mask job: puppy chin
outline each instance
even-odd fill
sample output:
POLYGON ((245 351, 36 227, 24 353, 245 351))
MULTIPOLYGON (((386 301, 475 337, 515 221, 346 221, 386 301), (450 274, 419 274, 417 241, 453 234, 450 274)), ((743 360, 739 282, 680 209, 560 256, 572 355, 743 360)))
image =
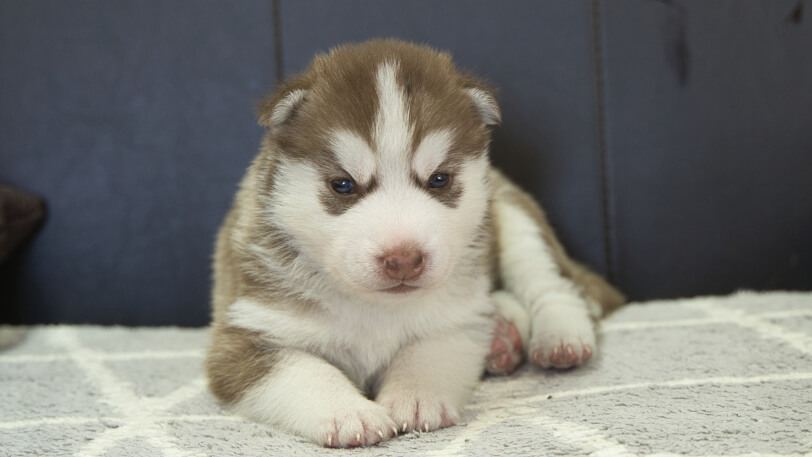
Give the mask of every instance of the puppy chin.
POLYGON ((392 287, 383 288, 378 290, 377 292, 394 295, 404 295, 412 293, 417 291, 421 289, 421 287, 415 285, 411 285, 403 283, 392 287))
POLYGON ((439 284, 433 281, 427 280, 422 280, 411 282, 363 281, 354 281, 349 278, 343 277, 341 281, 342 285, 347 292, 353 295, 361 297, 368 301, 375 303, 400 303, 422 297, 437 288, 439 284))
POLYGON ((400 303, 420 298, 436 289, 436 284, 430 283, 424 283, 422 282, 418 284, 410 283, 404 283, 387 286, 383 286, 373 291, 369 291, 374 294, 376 302, 389 303, 400 303))

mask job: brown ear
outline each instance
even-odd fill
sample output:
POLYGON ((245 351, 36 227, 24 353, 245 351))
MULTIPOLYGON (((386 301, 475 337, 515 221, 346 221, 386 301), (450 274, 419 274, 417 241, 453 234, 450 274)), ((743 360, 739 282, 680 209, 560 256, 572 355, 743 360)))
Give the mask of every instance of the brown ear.
POLYGON ((261 101, 257 109, 259 116, 258 120, 259 124, 273 131, 278 129, 294 116, 297 110, 306 99, 307 89, 299 87, 289 87, 284 85, 272 95, 261 101))
POLYGON ((489 126, 501 124, 501 112, 492 90, 487 87, 484 83, 473 78, 465 77, 462 83, 463 88, 474 104, 482 119, 484 124, 489 126))
POLYGON ((295 115, 297 111, 306 100, 308 92, 314 81, 324 70, 325 55, 317 55, 305 71, 280 84, 275 92, 260 102, 257 108, 259 124, 273 131, 281 127, 295 115))

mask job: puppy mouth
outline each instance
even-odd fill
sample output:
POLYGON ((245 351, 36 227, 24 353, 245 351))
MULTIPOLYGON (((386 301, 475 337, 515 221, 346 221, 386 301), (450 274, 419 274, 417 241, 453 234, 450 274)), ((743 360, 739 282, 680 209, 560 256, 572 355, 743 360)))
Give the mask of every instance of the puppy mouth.
POLYGON ((380 292, 391 294, 405 294, 419 289, 419 287, 415 286, 408 285, 404 283, 402 283, 396 286, 380 290, 380 292))

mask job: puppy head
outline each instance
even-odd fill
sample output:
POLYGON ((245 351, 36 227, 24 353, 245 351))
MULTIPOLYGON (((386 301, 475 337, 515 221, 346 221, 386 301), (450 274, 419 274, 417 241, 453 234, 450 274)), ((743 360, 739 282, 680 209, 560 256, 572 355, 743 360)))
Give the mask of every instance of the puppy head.
POLYGON ((316 58, 305 72, 284 84, 260 106, 260 123, 266 126, 276 161, 266 201, 274 223, 290 235, 296 251, 313 262, 314 267, 346 289, 379 299, 409 296, 441 286, 452 274, 482 228, 490 194, 487 153, 491 126, 500 122, 500 112, 492 94, 481 82, 457 72, 449 56, 427 48, 389 40, 337 48, 316 58))

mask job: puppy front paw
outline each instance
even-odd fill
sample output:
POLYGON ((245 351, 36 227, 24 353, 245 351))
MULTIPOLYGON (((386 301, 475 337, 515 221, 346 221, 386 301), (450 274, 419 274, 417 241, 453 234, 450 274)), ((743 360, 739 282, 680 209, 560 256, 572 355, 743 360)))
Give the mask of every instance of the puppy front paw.
POLYGON ((553 307, 538 312, 532 324, 532 336, 528 351, 529 357, 533 362, 543 368, 568 368, 583 364, 592 358, 596 351, 596 338, 592 320, 585 311, 566 307, 553 307))
POLYGON ((387 395, 377 401, 388 411, 389 415, 396 424, 398 432, 404 433, 416 431, 427 432, 441 428, 451 427, 457 424, 459 417, 455 408, 448 402, 435 398, 430 395, 424 395, 403 393, 399 395, 387 395))
POLYGON ((322 420, 316 435, 325 447, 336 448, 367 446, 376 444, 397 434, 396 425, 390 418, 384 408, 372 402, 368 402, 369 404, 362 407, 336 410, 322 420))

